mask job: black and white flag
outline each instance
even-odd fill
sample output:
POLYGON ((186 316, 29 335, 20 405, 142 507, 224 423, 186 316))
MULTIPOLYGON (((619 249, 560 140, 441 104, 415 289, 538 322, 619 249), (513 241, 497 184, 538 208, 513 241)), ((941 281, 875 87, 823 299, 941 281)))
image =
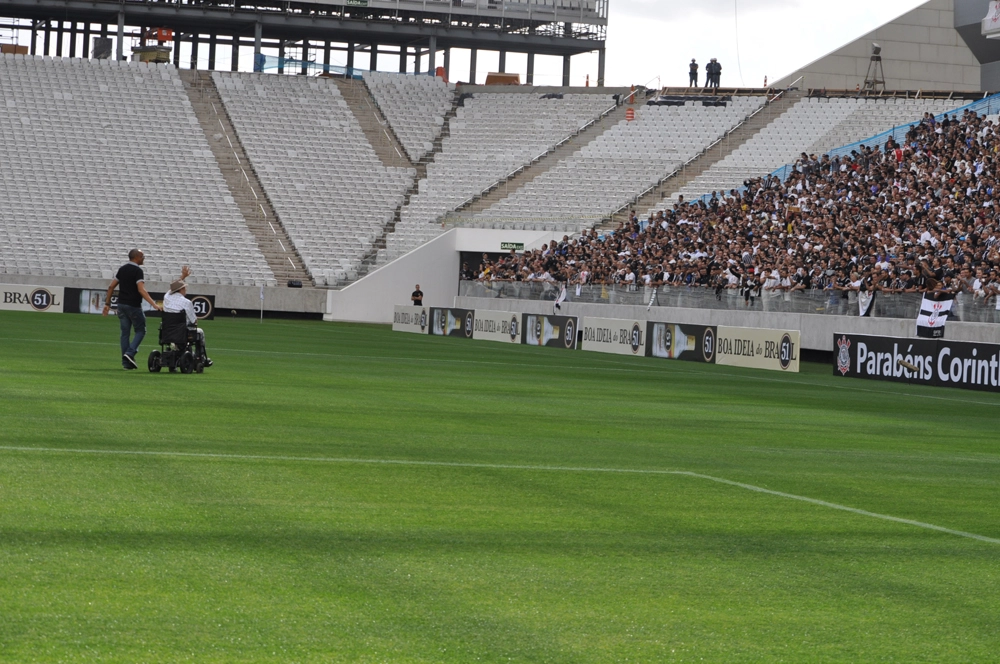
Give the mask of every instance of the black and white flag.
POLYGON ((553 309, 553 315, 556 311, 561 309, 561 305, 567 298, 567 292, 565 284, 563 284, 559 295, 555 301, 553 309))
POLYGON ((943 338, 946 323, 954 302, 954 294, 939 291, 924 294, 916 323, 917 336, 925 338, 943 338))
POLYGON ((657 303, 657 287, 654 287, 647 307, 648 312, 656 301, 657 303))
POLYGON ((862 290, 858 292, 859 317, 870 317, 872 312, 876 294, 875 291, 862 290))

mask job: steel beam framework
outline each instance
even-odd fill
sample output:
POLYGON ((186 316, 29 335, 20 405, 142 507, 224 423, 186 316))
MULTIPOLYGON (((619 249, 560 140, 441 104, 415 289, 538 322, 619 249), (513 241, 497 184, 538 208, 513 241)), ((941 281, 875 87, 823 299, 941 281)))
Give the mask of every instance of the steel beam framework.
MULTIPOLYGON (((449 68, 451 48, 470 48, 473 73, 478 50, 500 52, 500 70, 504 71, 507 52, 524 53, 528 56, 527 82, 533 82, 535 55, 562 56, 564 85, 569 85, 570 59, 575 55, 596 51, 599 56, 598 86, 604 84, 606 18, 589 18, 586 23, 558 22, 512 17, 437 10, 433 12, 270 0, 151 0, 3 0, 0 17, 31 20, 30 28, 0 18, 0 27, 31 29, 31 54, 37 54, 37 32, 43 32, 45 54, 50 54, 54 32, 56 54, 64 55, 63 40, 66 33, 71 58, 76 55, 77 35, 83 33, 83 57, 89 57, 91 25, 100 25, 100 36, 109 36, 109 26, 117 29, 116 57, 128 57, 123 41, 151 26, 172 29, 176 37, 171 61, 181 67, 180 41, 191 42, 190 66, 196 69, 200 44, 208 52, 208 68, 215 69, 217 47, 231 48, 230 68, 238 69, 240 47, 252 46, 257 54, 263 49, 276 49, 282 58, 287 46, 299 47, 307 60, 310 50, 317 61, 329 62, 331 51, 346 52, 347 66, 353 68, 355 52, 370 52, 369 67, 375 69, 380 54, 398 58, 400 72, 409 71, 408 60, 413 57, 415 72, 422 56, 427 56, 427 70, 433 73, 437 51, 444 51, 444 66, 449 68)), ((420 5, 412 0, 397 5, 420 5)))

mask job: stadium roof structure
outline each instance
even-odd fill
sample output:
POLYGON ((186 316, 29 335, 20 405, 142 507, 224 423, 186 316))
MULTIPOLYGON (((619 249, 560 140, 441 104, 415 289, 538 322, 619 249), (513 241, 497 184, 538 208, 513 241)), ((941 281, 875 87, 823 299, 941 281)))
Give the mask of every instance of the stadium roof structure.
POLYGON ((444 64, 447 68, 450 48, 499 51, 501 72, 508 52, 528 54, 528 78, 531 83, 535 55, 563 56, 563 84, 568 85, 571 56, 595 51, 599 52, 598 83, 603 83, 608 0, 313 0, 307 3, 270 0, 4 0, 0 15, 9 19, 32 21, 28 28, 10 20, 2 27, 31 31, 31 54, 48 54, 51 33, 61 46, 63 33, 72 31, 74 51, 76 34, 83 33, 87 45, 93 23, 102 26, 100 37, 118 37, 117 58, 125 57, 123 41, 146 28, 166 28, 178 35, 174 42, 174 63, 181 66, 179 45, 183 40, 192 44, 194 60, 199 43, 209 45, 209 68, 213 70, 216 46, 253 46, 258 54, 262 48, 277 49, 280 58, 288 46, 303 49, 303 56, 322 50, 328 64, 330 50, 346 52, 348 67, 353 67, 354 53, 364 51, 376 56, 369 61, 373 70, 379 55, 399 56, 401 72, 406 71, 406 59, 415 55, 428 57, 428 71, 434 71, 437 53, 444 50, 444 64), (44 33, 44 47, 37 46, 39 32, 44 33), (379 50, 387 45, 395 50, 379 50))
POLYGON ((863 88, 871 61, 873 43, 880 45, 884 74, 885 88, 891 90, 977 92, 1000 90, 1000 40, 990 39, 982 33, 989 11, 996 11, 995 3, 988 0, 930 0, 832 52, 804 66, 775 83, 775 87, 787 87, 793 84, 801 88, 839 90, 852 90, 863 88))

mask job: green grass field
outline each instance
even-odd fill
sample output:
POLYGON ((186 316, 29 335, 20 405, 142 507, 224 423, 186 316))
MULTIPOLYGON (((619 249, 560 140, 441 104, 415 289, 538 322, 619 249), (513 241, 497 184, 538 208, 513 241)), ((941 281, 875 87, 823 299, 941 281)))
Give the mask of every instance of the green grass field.
MULTIPOLYGON (((120 370, 116 318, 0 312, 0 661, 220 661, 325 662, 994 661, 1000 658, 1000 396, 834 378, 828 365, 807 364, 795 375, 393 333, 384 327, 293 321, 218 320, 204 324, 215 365, 200 376, 120 370)), ((156 347, 154 322, 140 357, 156 347)))

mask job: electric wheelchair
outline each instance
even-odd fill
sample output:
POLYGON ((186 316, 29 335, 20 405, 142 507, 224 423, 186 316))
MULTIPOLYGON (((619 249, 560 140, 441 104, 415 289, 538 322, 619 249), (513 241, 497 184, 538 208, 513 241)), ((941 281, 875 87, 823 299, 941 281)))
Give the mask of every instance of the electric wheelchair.
POLYGON ((171 372, 175 372, 179 369, 183 374, 202 373, 205 367, 210 365, 201 336, 196 328, 188 328, 185 312, 163 313, 159 329, 159 343, 162 349, 151 351, 148 360, 148 370, 155 373, 166 367, 171 372))

